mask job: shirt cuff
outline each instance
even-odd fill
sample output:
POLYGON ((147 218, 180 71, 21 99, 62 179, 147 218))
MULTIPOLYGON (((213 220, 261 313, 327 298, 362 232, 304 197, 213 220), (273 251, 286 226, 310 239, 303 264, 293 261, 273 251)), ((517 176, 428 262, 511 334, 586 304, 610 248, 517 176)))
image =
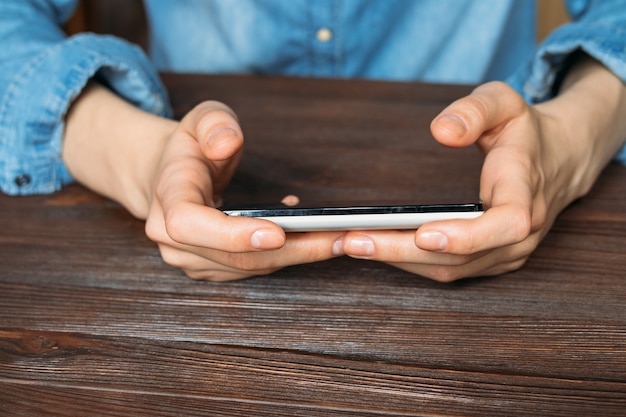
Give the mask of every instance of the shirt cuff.
POLYGON ((7 194, 18 195, 50 193, 73 181, 62 159, 62 143, 64 127, 64 118, 71 103, 80 93, 90 79, 95 78, 141 109, 162 116, 171 116, 167 94, 159 79, 158 74, 141 49, 118 38, 92 34, 79 34, 49 47, 29 60, 13 78, 0 102, 0 188, 7 194))
MULTIPOLYGON (((575 52, 582 51, 600 62, 626 83, 626 56, 624 52, 626 48, 626 31, 619 25, 613 25, 602 23, 577 22, 562 26, 551 34, 539 47, 534 58, 527 66, 516 73, 508 82, 524 97, 528 103, 533 104, 541 102, 553 97, 560 77, 566 69, 569 62, 568 58, 575 52)), ((626 144, 616 156, 616 160, 626 164, 626 144)))

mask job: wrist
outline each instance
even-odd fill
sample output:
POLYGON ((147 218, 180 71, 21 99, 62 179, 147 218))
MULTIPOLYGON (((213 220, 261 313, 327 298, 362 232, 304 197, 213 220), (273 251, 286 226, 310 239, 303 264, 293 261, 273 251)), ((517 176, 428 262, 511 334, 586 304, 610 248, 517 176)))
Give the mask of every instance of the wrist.
POLYGON ((69 170, 77 181, 97 192, 118 202, 124 206, 136 217, 145 218, 148 212, 154 180, 161 154, 167 140, 177 125, 175 121, 162 118, 140 110, 100 85, 92 84, 86 88, 79 98, 74 102, 67 116, 63 148, 63 158, 69 170))
POLYGON ((534 106, 539 115, 540 127, 545 146, 549 149, 547 155, 556 172, 564 181, 556 183, 567 185, 556 192, 562 194, 566 204, 586 194, 590 189, 603 169, 610 161, 623 144, 626 137, 626 88, 622 81, 600 63, 586 56, 578 62, 565 79, 557 96, 550 101, 534 106))

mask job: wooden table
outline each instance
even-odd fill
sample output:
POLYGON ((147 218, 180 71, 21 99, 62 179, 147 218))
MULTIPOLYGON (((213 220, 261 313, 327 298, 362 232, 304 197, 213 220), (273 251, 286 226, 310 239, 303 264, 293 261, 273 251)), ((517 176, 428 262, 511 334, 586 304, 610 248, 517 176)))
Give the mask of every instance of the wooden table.
MULTIPOLYGON (((117 205, 74 185, 54 195, 19 198, 0 196, 0 415, 151 415, 405 416, 576 415, 624 416, 626 409, 626 167, 609 166, 589 196, 566 210, 524 268, 502 276, 439 284, 378 263, 341 258, 326 262, 288 268, 269 276, 228 283, 195 282, 162 262, 157 247, 144 236, 143 225, 117 205)), ((468 87, 273 78, 179 76, 164 76, 179 116, 203 98, 227 101, 239 113, 247 141, 247 152, 226 199, 231 202, 276 201, 293 192, 306 201, 456 202, 476 200, 481 157, 475 149, 452 150, 437 146, 427 133, 430 119, 451 100, 468 92, 468 87)))

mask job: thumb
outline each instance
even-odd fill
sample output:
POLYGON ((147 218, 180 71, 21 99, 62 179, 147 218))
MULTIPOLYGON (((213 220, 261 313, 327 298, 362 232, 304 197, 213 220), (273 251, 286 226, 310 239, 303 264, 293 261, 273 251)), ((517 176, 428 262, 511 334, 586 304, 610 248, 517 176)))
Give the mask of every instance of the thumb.
MULTIPOLYGON (((488 142, 489 137, 496 137, 488 133, 495 133, 510 120, 518 116, 524 112, 527 106, 522 97, 507 84, 500 82, 490 82, 477 87, 471 94, 454 102, 446 108, 432 121, 430 126, 431 132, 437 141, 444 145, 452 147, 465 147, 477 142, 481 138, 488 142)), ((489 142, 482 145, 489 147, 489 142)))
POLYGON ((226 161, 237 155, 242 149, 244 140, 242 132, 235 114, 229 107, 222 103, 215 101, 206 101, 196 106, 181 122, 182 127, 186 132, 197 140, 203 155, 210 161, 226 161))
MULTIPOLYGON (((181 128, 186 135, 197 142, 203 158, 203 163, 209 169, 212 186, 212 203, 217 206, 221 205, 221 194, 228 184, 233 175, 241 157, 244 141, 242 132, 235 114, 229 107, 222 103, 215 101, 206 101, 199 104, 186 115, 181 122, 181 128)), ((198 155, 193 152, 187 155, 195 159, 198 155)))

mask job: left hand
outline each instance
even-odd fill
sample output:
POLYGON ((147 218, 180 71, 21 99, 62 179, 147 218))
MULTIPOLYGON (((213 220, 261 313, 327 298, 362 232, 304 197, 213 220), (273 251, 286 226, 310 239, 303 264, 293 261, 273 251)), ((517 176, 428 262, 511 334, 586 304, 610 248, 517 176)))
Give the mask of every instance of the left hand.
MULTIPOLYGON (((455 220, 431 222, 414 231, 353 231, 343 236, 343 249, 347 255, 357 258, 382 261, 411 272, 445 282, 467 277, 498 274, 517 269, 523 265, 551 227, 558 214, 576 198, 587 192, 595 177, 583 180, 590 152, 586 141, 572 141, 574 127, 564 126, 557 110, 562 103, 534 106, 527 105, 521 96, 504 83, 494 82, 480 86, 468 96, 453 103, 432 121, 431 130, 435 138, 442 144, 453 147, 468 146, 475 143, 485 155, 480 184, 480 198, 487 209, 484 215, 474 220, 455 220)), ((604 155, 598 171, 609 161, 604 155)))

